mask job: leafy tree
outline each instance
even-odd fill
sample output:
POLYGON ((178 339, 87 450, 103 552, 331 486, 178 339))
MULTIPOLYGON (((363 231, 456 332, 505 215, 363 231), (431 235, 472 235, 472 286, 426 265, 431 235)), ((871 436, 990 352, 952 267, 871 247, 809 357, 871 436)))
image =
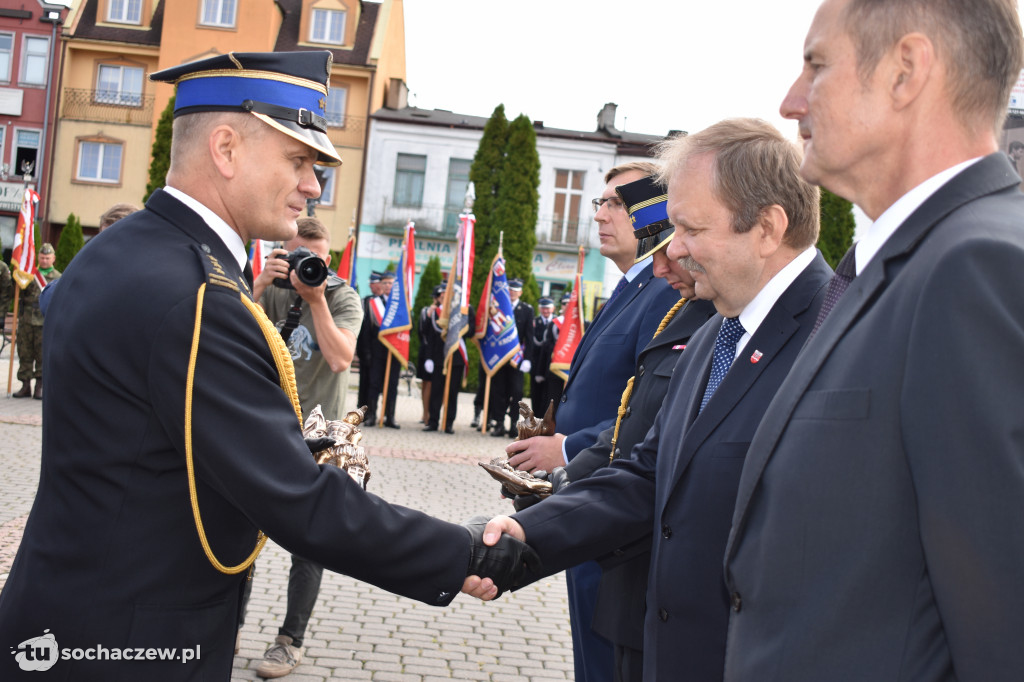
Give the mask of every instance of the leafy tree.
POLYGON ((523 299, 535 305, 539 295, 539 290, 532 273, 533 254, 536 244, 536 229, 538 214, 540 161, 536 146, 536 134, 531 121, 525 114, 521 114, 510 124, 505 157, 494 212, 494 222, 504 234, 504 254, 509 277, 522 279, 524 283, 523 299))
POLYGON ((413 320, 413 327, 410 340, 410 358, 415 360, 417 366, 421 366, 423 358, 419 358, 419 314, 422 309, 430 305, 433 299, 432 293, 434 288, 442 282, 440 259, 436 256, 432 256, 420 275, 411 313, 413 320))
POLYGON ((170 166, 170 155, 175 97, 171 97, 158 122, 152 149, 152 157, 149 172, 149 180, 143 202, 144 204, 155 190, 163 187, 166 183, 166 176, 170 166))
POLYGON ((55 248, 55 267, 62 273, 84 244, 84 239, 80 220, 75 214, 71 212, 60 235, 58 243, 55 248))
POLYGON ((821 226, 819 238, 817 245, 827 262, 834 269, 852 244, 855 227, 855 222, 852 207, 852 203, 822 188, 820 200, 820 210, 821 226))
POLYGON ((476 221, 474 229, 475 261, 473 278, 470 290, 470 299, 475 305, 479 302, 490 264, 497 252, 500 228, 495 224, 494 215, 503 170, 509 130, 509 124, 506 118, 503 104, 498 104, 485 127, 471 166, 469 176, 474 185, 476 197, 473 210, 476 221))

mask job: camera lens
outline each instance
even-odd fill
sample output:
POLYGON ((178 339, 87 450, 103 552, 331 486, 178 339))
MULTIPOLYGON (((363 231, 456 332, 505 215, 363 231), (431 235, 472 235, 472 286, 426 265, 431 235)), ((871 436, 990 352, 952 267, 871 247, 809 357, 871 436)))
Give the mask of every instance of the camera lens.
POLYGON ((299 280, 308 286, 318 286, 327 278, 328 272, 328 268, 320 258, 314 255, 303 258, 296 264, 295 269, 296 275, 299 280))

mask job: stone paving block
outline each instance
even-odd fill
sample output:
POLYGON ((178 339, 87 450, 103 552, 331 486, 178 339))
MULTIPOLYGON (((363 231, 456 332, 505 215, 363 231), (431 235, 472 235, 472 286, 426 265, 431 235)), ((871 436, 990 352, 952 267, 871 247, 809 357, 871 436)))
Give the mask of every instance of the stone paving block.
MULTIPOLYGON (((325 571, 319 599, 306 633, 305 662, 285 679, 289 682, 311 682, 372 680, 430 682, 436 680, 488 681, 572 679, 572 654, 564 576, 560 573, 487 605, 461 595, 446 609, 424 605, 341 575, 325 571), (530 655, 529 663, 522 663, 523 646, 530 655)), ((424 434, 416 427, 420 406, 419 397, 399 393, 397 419, 404 429, 368 429, 364 439, 373 473, 369 490, 383 498, 458 523, 476 514, 510 513, 510 503, 499 498, 496 484, 476 465, 499 454, 505 443, 467 429, 472 415, 472 394, 461 394, 455 435, 424 434), (450 494, 437 495, 438 481, 444 481, 450 494)), ((0 587, 9 568, 35 495, 40 466, 41 402, 0 399, 0 521, 0 587)), ((231 680, 258 680, 254 668, 277 633, 285 615, 290 554, 271 540, 257 562, 240 653, 235 658, 231 680)), ((346 406, 353 409, 356 392, 353 386, 346 406)))

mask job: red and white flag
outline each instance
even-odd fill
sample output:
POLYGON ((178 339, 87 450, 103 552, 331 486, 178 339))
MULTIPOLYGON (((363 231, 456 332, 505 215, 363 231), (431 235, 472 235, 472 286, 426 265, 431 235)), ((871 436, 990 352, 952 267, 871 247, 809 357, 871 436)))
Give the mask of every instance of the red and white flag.
POLYGON ((12 254, 12 275, 20 288, 25 289, 34 277, 41 288, 46 287, 46 280, 38 270, 36 258, 36 249, 34 241, 34 228, 36 209, 41 196, 32 189, 27 187, 24 191, 24 196, 19 215, 12 254))

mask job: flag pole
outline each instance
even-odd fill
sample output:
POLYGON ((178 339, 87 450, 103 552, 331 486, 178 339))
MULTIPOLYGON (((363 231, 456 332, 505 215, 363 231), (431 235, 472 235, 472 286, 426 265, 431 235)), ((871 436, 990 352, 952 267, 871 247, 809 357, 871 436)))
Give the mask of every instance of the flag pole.
POLYGON ((381 412, 377 424, 378 428, 383 428, 387 405, 390 381, 389 381, 393 359, 393 354, 388 350, 388 361, 386 366, 384 386, 382 393, 382 401, 381 412))
POLYGON ((20 287, 15 285, 13 315, 12 328, 10 346, 10 351, 9 366, 7 388, 7 394, 9 397, 12 393, 13 364, 18 327, 20 287))
POLYGON ((440 429, 446 429, 449 397, 449 393, 451 374, 452 355, 455 353, 448 355, 448 356, 445 362, 445 368, 444 372, 446 377, 444 391, 442 408, 440 429))

